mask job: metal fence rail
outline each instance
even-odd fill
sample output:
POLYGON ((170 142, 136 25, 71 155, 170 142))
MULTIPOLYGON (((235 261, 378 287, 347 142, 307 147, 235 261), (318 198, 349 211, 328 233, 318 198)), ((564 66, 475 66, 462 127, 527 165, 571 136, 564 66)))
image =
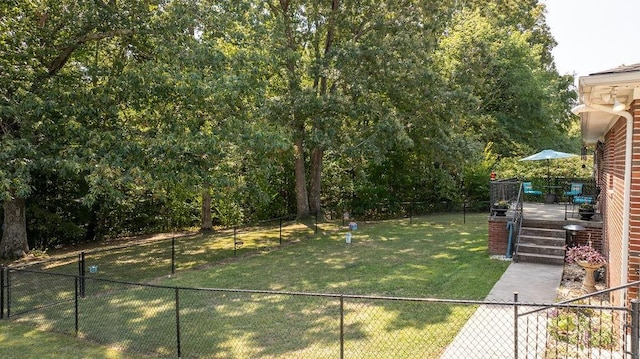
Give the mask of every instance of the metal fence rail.
POLYGON ((497 302, 270 291, 175 287, 127 282, 31 270, 3 268, 6 309, 2 312, 12 321, 28 323, 43 330, 65 333, 129 352, 160 357, 200 358, 205 357, 250 358, 508 358, 637 358, 638 324, 638 304, 629 308, 586 303, 529 304, 515 301, 507 303, 497 302))
MULTIPOLYGON (((258 223, 254 226, 235 227, 219 230, 212 234, 199 234, 177 235, 163 239, 129 242, 104 248, 89 250, 62 257, 58 256, 38 262, 31 262, 12 267, 39 270, 56 273, 124 281, 149 282, 182 270, 192 269, 217 263, 239 256, 273 250, 299 239, 311 238, 318 232, 320 219, 316 217, 306 222, 295 221, 290 215, 258 223), (145 255, 141 256, 142 251, 145 255)), ((466 206, 461 209, 461 221, 466 221, 466 206)), ((405 204, 412 208, 418 208, 421 203, 415 202, 405 204)), ((407 218, 411 224, 415 213, 411 210, 407 218)), ((340 225, 340 221, 336 221, 332 225, 340 225)), ((85 290, 81 283, 81 294, 85 290)), ((343 219, 343 226, 349 223, 343 219)))
POLYGON ((529 353, 538 353, 539 357, 553 358, 638 358, 627 349, 629 337, 621 323, 627 322, 630 317, 631 311, 627 308, 622 307, 581 304, 558 304, 556 305, 545 305, 542 310, 533 310, 537 306, 525 306, 521 308, 525 312, 520 312, 517 317, 519 331, 516 336, 519 355, 514 358, 527 358, 529 353))
POLYGON ((272 250, 289 241, 313 236, 317 232, 318 222, 312 220, 308 223, 297 223, 289 215, 260 223, 260 232, 256 231, 256 227, 230 228, 218 231, 211 235, 194 234, 170 237, 165 239, 137 242, 86 251, 68 256, 49 259, 36 263, 28 263, 20 267, 57 273, 126 281, 133 280, 143 282, 180 271, 206 265, 249 253, 272 250), (142 248, 144 256, 139 255, 142 248), (257 239, 256 233, 261 233, 257 239))

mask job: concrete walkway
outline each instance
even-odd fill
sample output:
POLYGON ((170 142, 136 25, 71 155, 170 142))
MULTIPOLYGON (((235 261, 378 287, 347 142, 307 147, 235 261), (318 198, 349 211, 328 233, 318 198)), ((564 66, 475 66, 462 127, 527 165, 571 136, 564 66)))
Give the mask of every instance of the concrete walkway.
MULTIPOLYGON (((557 292, 562 277, 563 265, 557 265, 526 263, 511 263, 503 275, 490 292, 485 300, 494 304, 481 305, 463 327, 454 340, 447 348, 441 358, 450 359, 464 358, 469 359, 514 358, 514 306, 501 304, 512 303, 514 299, 514 292, 518 292, 518 302, 533 304, 556 303, 557 292)), ((519 320, 519 332, 526 333, 531 338, 537 338, 537 343, 529 344, 525 347, 519 347, 518 353, 520 358, 535 358, 542 357, 546 343, 546 321, 526 320, 523 325, 519 320), (537 350, 527 350, 532 347, 537 350)))
POLYGON ((512 262, 485 299, 487 301, 493 301, 512 302, 514 298, 513 292, 518 292, 518 301, 521 302, 541 304, 542 303, 555 303, 557 298, 557 293, 562 277, 563 269, 564 265, 556 265, 518 262, 516 263, 512 262))

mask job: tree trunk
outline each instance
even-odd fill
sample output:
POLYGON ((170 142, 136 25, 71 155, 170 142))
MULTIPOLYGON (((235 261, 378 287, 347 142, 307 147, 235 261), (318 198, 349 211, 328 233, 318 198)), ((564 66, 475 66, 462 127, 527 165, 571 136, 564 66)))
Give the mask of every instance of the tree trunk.
POLYGON ((297 208, 297 218, 305 218, 309 216, 309 207, 308 194, 306 184, 306 182, 304 152, 303 141, 300 135, 296 140, 294 148, 295 162, 295 180, 297 208))
POLYGON ((4 202, 4 219, 2 235, 0 242, 0 257, 4 259, 18 259, 24 257, 29 251, 26 228, 25 203, 24 199, 19 198, 10 200, 4 202))
MULTIPOLYGON (((288 55, 286 58, 286 67, 288 74, 288 86, 291 104, 291 123, 293 124, 294 136, 294 153, 296 204, 297 208, 297 218, 305 218, 309 216, 309 202, 305 171, 304 140, 304 119, 299 119, 295 110, 296 106, 295 102, 295 98, 301 94, 300 88, 300 80, 296 74, 297 64, 295 56, 288 55)), ((292 27, 294 14, 290 10, 290 0, 280 0, 279 5, 280 9, 279 12, 282 16, 282 21, 287 42, 286 47, 286 51, 290 51, 292 54, 297 53, 298 49, 294 30, 292 27)), ((273 6, 273 10, 277 7, 273 6)))
POLYGON ((208 187, 202 194, 202 209, 201 213, 202 217, 201 231, 209 231, 213 230, 212 222, 211 203, 211 195, 210 190, 208 187))
MULTIPOLYGON (((311 177, 310 190, 311 194, 310 199, 311 212, 317 215, 321 213, 321 185, 324 149, 317 147, 313 149, 311 156, 311 166, 310 173, 311 177)), ((325 66, 329 66, 326 63, 332 50, 335 36, 336 18, 340 4, 340 0, 332 0, 332 10, 328 22, 327 34, 325 42, 324 57, 325 66)), ((325 72, 321 72, 319 84, 320 84, 319 95, 324 101, 327 101, 327 79, 325 72)), ((314 88, 316 88, 318 83, 317 78, 314 82, 314 88)))
POLYGON ((320 148, 315 148, 312 153, 311 162, 311 170, 310 168, 311 177, 310 192, 311 190, 310 201, 310 208, 311 212, 317 214, 321 214, 321 184, 323 161, 323 155, 324 151, 320 148))

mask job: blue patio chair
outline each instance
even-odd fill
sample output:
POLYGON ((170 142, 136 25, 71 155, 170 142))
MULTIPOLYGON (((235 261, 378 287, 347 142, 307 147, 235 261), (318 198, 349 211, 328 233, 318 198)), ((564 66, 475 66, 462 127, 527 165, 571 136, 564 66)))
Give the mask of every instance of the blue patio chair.
POLYGON ((586 195, 578 195, 573 197, 573 204, 578 204, 576 205, 583 204, 595 204, 595 201, 594 196, 586 195))
POLYGON ((583 183, 571 183, 570 188, 570 190, 564 192, 564 196, 569 199, 570 202, 574 203, 574 200, 576 196, 578 196, 582 195, 583 187, 583 183))
POLYGON ((533 189, 532 182, 523 182, 522 185, 524 194, 527 195, 527 194, 532 195, 542 195, 542 191, 536 190, 533 189))

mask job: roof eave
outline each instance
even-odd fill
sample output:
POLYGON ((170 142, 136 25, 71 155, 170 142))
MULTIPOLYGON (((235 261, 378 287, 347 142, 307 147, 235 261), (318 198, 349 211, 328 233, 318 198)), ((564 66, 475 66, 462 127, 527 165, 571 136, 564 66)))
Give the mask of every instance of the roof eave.
MULTIPOLYGON (((611 72, 594 74, 579 78, 579 97, 584 104, 594 103, 600 105, 607 105, 607 102, 603 101, 602 96, 615 91, 617 98, 627 106, 632 102, 640 97, 640 71, 635 70, 627 72, 611 72)), ((580 114, 581 124, 582 141, 586 144, 593 144, 604 139, 606 134, 620 117, 603 111, 588 111, 580 114)))

